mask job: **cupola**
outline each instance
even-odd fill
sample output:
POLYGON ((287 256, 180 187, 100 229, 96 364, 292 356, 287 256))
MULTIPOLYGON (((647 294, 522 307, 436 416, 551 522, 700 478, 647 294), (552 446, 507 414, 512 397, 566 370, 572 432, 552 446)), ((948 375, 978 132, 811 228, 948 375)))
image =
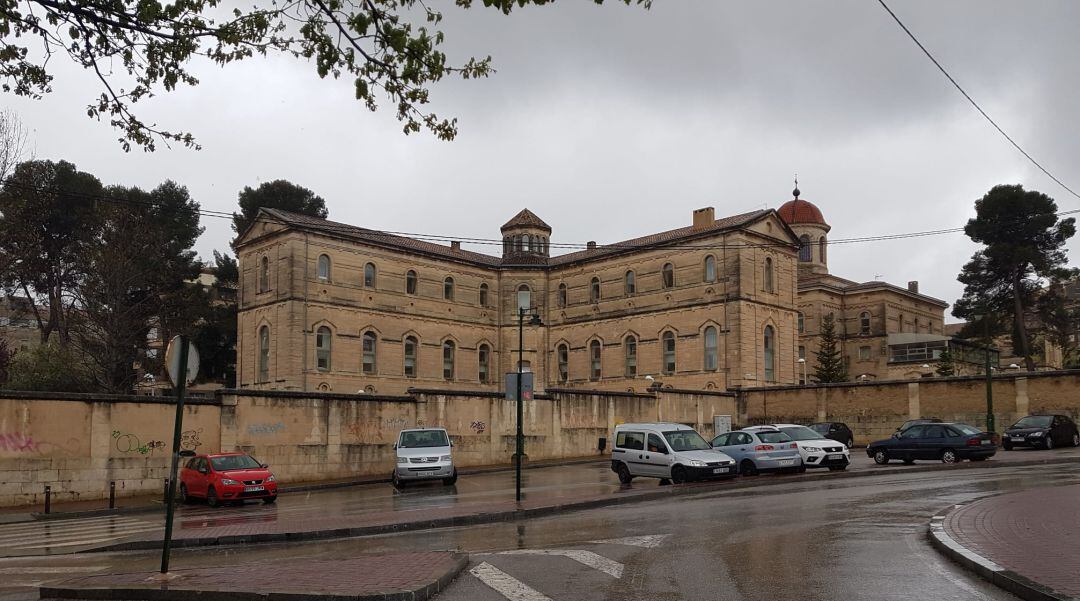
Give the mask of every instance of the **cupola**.
POLYGON ((552 228, 536 215, 526 208, 521 211, 501 227, 503 242, 503 259, 521 260, 525 262, 534 262, 536 257, 548 258, 549 254, 549 240, 552 228))

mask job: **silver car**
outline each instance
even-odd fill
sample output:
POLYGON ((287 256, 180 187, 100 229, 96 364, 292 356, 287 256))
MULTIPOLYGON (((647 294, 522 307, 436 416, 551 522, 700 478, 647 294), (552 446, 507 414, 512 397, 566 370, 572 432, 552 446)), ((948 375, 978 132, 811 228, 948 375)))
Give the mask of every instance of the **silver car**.
POLYGON ((757 427, 752 430, 742 430, 719 435, 711 443, 712 447, 732 457, 737 463, 740 474, 750 476, 772 471, 799 471, 803 469, 797 444, 785 433, 776 428, 768 427, 757 427))
POLYGON ((399 434, 398 440, 394 447, 396 454, 396 463, 392 478, 395 488, 408 482, 441 479, 445 485, 453 485, 457 479, 457 473, 452 456, 452 444, 444 428, 417 428, 402 430, 399 434))

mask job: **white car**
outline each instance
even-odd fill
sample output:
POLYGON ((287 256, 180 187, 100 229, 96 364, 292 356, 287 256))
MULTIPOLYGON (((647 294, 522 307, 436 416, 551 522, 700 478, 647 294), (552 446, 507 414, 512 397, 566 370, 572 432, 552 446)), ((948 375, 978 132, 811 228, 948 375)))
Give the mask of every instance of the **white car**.
POLYGON ((819 433, 805 426, 796 424, 771 424, 772 427, 777 428, 788 435, 798 445, 803 467, 808 468, 820 467, 827 468, 831 471, 844 471, 850 463, 849 449, 842 443, 826 438, 819 433))

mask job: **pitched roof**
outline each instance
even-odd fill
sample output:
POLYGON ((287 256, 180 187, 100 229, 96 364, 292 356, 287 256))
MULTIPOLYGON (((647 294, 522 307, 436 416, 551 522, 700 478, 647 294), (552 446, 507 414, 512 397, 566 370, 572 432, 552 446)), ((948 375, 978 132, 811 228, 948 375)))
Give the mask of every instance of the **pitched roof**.
POLYGON ((519 227, 526 227, 542 229, 550 233, 553 229, 536 215, 526 208, 516 215, 501 227, 499 231, 504 231, 508 229, 519 227))
POLYGON ((829 288, 846 293, 853 293, 863 291, 884 290, 915 298, 919 300, 944 307, 950 306, 946 301, 904 288, 882 281, 870 281, 861 283, 829 274, 822 276, 811 276, 805 279, 801 274, 797 287, 799 291, 815 288, 829 288))

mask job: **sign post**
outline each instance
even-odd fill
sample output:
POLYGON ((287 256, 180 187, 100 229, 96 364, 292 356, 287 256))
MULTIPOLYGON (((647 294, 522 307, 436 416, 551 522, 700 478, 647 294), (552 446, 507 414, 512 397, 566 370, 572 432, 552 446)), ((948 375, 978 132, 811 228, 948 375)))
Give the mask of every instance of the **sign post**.
POLYGON ((166 364, 168 373, 176 389, 177 402, 176 407, 171 464, 169 475, 166 506, 167 510, 160 571, 163 575, 168 573, 175 503, 184 403, 188 384, 194 381, 198 371, 199 359, 198 353, 185 335, 178 335, 171 340, 166 351, 166 364))

